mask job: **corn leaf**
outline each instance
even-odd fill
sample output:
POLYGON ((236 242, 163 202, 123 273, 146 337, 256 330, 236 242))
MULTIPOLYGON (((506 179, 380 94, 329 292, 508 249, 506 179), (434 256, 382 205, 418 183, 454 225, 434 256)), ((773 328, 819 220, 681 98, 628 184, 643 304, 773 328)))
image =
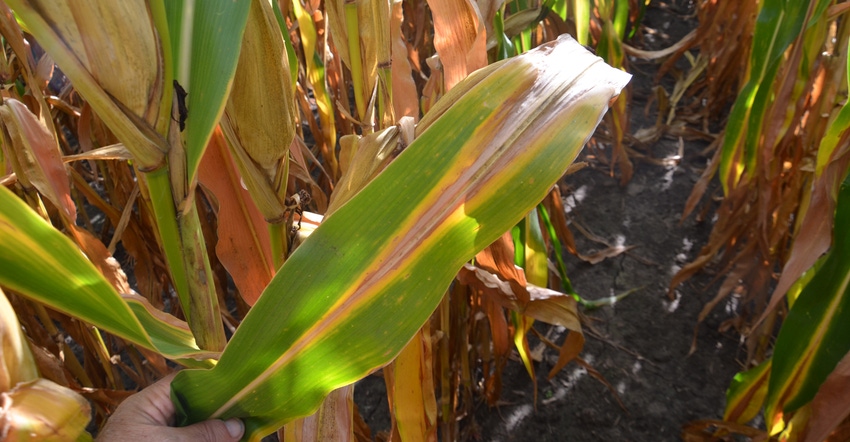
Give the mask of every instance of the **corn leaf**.
MULTIPOLYGON (((794 241, 792 252, 785 263, 779 280, 764 315, 773 311, 794 282, 804 274, 829 247, 832 237, 832 215, 835 206, 836 188, 847 169, 847 165, 850 159, 848 155, 850 119, 850 105, 846 102, 834 114, 817 150, 817 161, 814 180, 808 200, 802 213, 797 235, 794 241)), ((850 54, 845 54, 846 61, 845 72, 846 87, 850 88, 850 54)))
POLYGON ((767 392, 767 383, 770 374, 771 360, 767 360, 752 369, 736 374, 727 392, 727 402, 723 420, 743 424, 752 420, 761 409, 767 392))
POLYGON ((299 0, 292 0, 292 9, 298 23, 302 49, 305 56, 305 70, 316 100, 317 111, 322 124, 321 135, 313 133, 317 140, 321 139, 320 148, 322 156, 333 179, 338 178, 339 172, 335 154, 336 136, 336 124, 333 110, 333 106, 326 87, 325 74, 325 68, 320 55, 319 37, 311 15, 304 9, 299 0))
MULTIPOLYGON (((773 98, 771 86, 774 82, 784 53, 789 46, 798 36, 808 15, 806 11, 812 12, 808 2, 781 0, 766 0, 761 7, 755 27, 749 65, 751 71, 747 82, 740 92, 730 114, 723 142, 720 166, 720 178, 726 194, 735 186, 746 169, 751 173, 756 160, 757 144, 760 135, 764 117, 773 98)), ((817 10, 821 10, 829 3, 822 0, 818 0, 817 10)))
POLYGON ((202 161, 199 176, 200 182, 213 192, 219 204, 218 215, 218 240, 216 244, 216 256, 229 272, 243 299, 250 305, 254 304, 274 274, 268 229, 262 215, 247 190, 242 187, 240 175, 228 150, 223 134, 218 130, 213 136, 202 161))
POLYGON ((157 351, 170 358, 210 358, 216 355, 202 352, 195 346, 195 342, 186 324, 162 312, 154 313, 155 309, 137 298, 129 296, 126 301, 83 255, 76 245, 39 217, 9 190, 0 185, 0 272, 0 285, 96 326, 145 348, 157 351))
POLYGON ((846 338, 850 332, 850 260, 846 259, 850 250, 850 183, 846 180, 841 186, 835 216, 835 236, 832 248, 820 268, 800 294, 789 312, 776 341, 765 413, 769 418, 780 411, 792 411, 810 402, 823 382, 850 349, 850 342, 846 338))
POLYGON ((450 89, 473 71, 483 67, 487 64, 485 28, 476 2, 468 0, 429 0, 428 4, 432 12, 434 21, 434 45, 444 67, 446 91, 450 89))
POLYGON ((58 145, 50 132, 36 116, 20 101, 9 98, 0 107, 0 128, 4 130, 3 138, 11 143, 7 146, 13 161, 19 181, 33 186, 57 207, 70 223, 77 218, 76 208, 70 194, 70 185, 58 145))
POLYGON ((590 23, 592 3, 584 0, 572 0, 572 9, 574 12, 577 39, 580 44, 585 45, 589 44, 590 23))
POLYGON ((828 436, 850 415, 850 354, 844 356, 839 364, 822 385, 811 403, 812 414, 806 430, 804 442, 814 442, 828 440, 828 436))
POLYGON ((442 98, 436 118, 387 169, 324 222, 285 263, 232 338, 215 369, 181 371, 172 384, 172 397, 177 405, 180 425, 212 418, 240 417, 245 420, 248 439, 255 440, 294 418, 310 414, 331 390, 353 382, 393 359, 419 329, 438 304, 459 267, 525 216, 546 194, 571 163, 609 105, 628 80, 629 75, 610 68, 565 35, 556 42, 473 74, 442 98))
POLYGON ((354 386, 350 385, 333 391, 322 404, 318 411, 311 415, 291 422, 278 431, 278 436, 282 442, 305 442, 346 441, 355 440, 354 435, 354 386))
POLYGON ((186 98, 185 144, 186 152, 187 182, 192 183, 196 178, 196 173, 207 144, 223 112, 236 70, 251 1, 209 0, 197 3, 193 0, 169 0, 165 2, 171 48, 174 59, 174 77, 188 94, 186 98))
POLYGON ((393 430, 399 440, 419 440, 436 441, 437 404, 434 393, 432 339, 429 323, 426 323, 390 365, 384 367, 384 375, 389 391, 388 398, 395 425, 393 430))

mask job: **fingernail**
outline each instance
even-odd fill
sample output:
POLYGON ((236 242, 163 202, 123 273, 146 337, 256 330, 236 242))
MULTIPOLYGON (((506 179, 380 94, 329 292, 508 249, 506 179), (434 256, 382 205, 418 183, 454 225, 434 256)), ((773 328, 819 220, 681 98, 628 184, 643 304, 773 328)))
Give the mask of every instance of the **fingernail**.
POLYGON ((237 419, 230 419, 224 422, 229 434, 233 437, 241 437, 244 431, 244 425, 241 420, 237 419))

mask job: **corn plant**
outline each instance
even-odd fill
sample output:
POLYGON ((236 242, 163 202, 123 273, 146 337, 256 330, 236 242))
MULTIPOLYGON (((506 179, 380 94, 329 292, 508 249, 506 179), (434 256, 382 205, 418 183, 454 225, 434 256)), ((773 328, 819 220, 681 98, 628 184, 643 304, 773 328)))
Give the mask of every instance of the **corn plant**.
MULTIPOLYGON (((821 440, 846 434, 846 418, 850 412, 846 398, 846 359, 850 346, 846 332, 846 246, 847 186, 843 182, 848 170, 847 144, 848 112, 846 105, 848 86, 848 31, 845 2, 822 1, 803 2, 741 2, 735 5, 735 16, 744 21, 741 28, 720 26, 712 19, 697 37, 708 43, 705 63, 695 63, 696 69, 706 69, 719 84, 741 84, 715 156, 688 203, 686 214, 693 209, 716 171, 725 195, 709 240, 697 259, 674 276, 671 289, 717 258, 724 277, 716 297, 705 306, 698 320, 703 320, 714 307, 733 293, 744 308, 721 327, 735 327, 746 337, 748 369, 737 376, 730 387, 724 422, 704 421, 691 426, 696 433, 711 427, 721 434, 730 432, 762 437, 773 436, 785 440, 821 440), (743 46, 715 44, 723 34, 726 38, 741 33, 741 29, 753 29, 751 42, 743 40, 743 46), (756 416, 763 406, 768 435, 742 426, 756 416), (742 55, 746 56, 746 70, 732 67, 742 55), (781 328, 774 344, 771 337, 781 320, 781 328), (774 273, 780 274, 774 288, 774 273)), ((717 99, 709 107, 721 106, 726 97, 712 97, 714 85, 695 83, 703 98, 717 99)), ((706 17, 718 17, 731 6, 709 5, 706 17)))
MULTIPOLYGON (((169 371, 166 359, 188 367, 171 383, 181 425, 209 418, 242 418, 250 441, 279 429, 281 437, 302 439, 353 438, 355 418, 350 384, 385 365, 397 437, 435 437, 437 400, 431 379, 431 342, 438 341, 443 437, 455 438, 452 358, 462 358, 469 338, 456 334, 439 342, 431 324, 464 333, 453 311, 487 306, 494 341, 506 333, 504 310, 564 326, 573 331, 561 349, 561 367, 574 358, 583 343, 574 297, 535 285, 546 285, 542 223, 529 217, 525 245, 528 277, 513 267, 513 255, 503 235, 533 210, 569 166, 629 77, 610 68, 568 37, 558 37, 521 56, 488 65, 484 22, 476 8, 466 1, 428 2, 434 18, 433 50, 427 82, 417 84, 412 72, 419 61, 401 31, 412 32, 399 2, 327 3, 323 11, 317 2, 215 1, 197 5, 182 1, 53 2, 13 1, 3 5, 0 28, 7 46, 3 66, 11 85, 3 92, 0 209, 0 281, 32 341, 38 372, 49 381, 86 392, 100 421, 125 395, 122 374, 141 386, 169 371), (120 244, 135 260, 136 293, 113 255, 120 244), (67 79, 58 94, 46 87, 56 64, 67 79), (67 333, 83 350, 82 364, 64 338, 67 333), (101 211, 109 227, 98 227, 89 210, 101 211), (446 292, 460 268, 464 282, 446 292), (239 296, 227 287, 231 277, 239 296), (467 19, 478 25, 458 28, 467 19)), ((23 372, 2 386, 9 392, 35 379, 32 363, 4 357, 8 370, 23 372)), ((62 428, 71 439, 83 429, 77 416, 62 428)), ((10 343, 20 341, 20 327, 9 322, 10 343)))

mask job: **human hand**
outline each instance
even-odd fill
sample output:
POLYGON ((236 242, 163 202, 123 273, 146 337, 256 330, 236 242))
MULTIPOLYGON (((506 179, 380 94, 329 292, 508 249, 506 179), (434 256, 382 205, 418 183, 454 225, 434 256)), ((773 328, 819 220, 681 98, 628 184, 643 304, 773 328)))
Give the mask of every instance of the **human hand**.
POLYGON ((231 419, 227 421, 209 420, 184 427, 173 427, 176 410, 170 398, 170 384, 175 374, 171 374, 122 402, 109 419, 97 438, 99 442, 148 440, 177 442, 181 441, 238 442, 244 433, 244 425, 239 419, 231 419))

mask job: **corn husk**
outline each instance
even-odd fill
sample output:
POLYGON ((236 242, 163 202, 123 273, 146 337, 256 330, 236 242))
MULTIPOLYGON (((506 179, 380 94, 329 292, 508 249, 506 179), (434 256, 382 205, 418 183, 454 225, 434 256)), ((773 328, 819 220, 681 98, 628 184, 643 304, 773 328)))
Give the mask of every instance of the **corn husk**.
POLYGON ((279 222, 285 218, 285 178, 288 173, 288 150, 295 133, 294 117, 292 113, 294 100, 287 56, 281 32, 269 4, 263 1, 254 1, 251 6, 233 86, 221 124, 229 146, 246 186, 265 219, 270 222, 279 222))
POLYGON ((91 412, 89 403, 81 396, 73 391, 45 379, 40 378, 34 381, 20 384, 8 392, 0 393, 0 433, 5 436, 5 441, 53 441, 60 442, 77 440, 84 431, 90 419, 91 412))
POLYGON ((38 36, 39 41, 97 113, 132 153, 141 170, 152 170, 164 165, 164 153, 168 151, 167 144, 157 131, 168 122, 170 107, 163 108, 163 94, 171 94, 171 85, 165 85, 159 39, 146 3, 142 0, 117 1, 103 0, 81 2, 65 1, 36 1, 13 0, 7 2, 20 17, 30 32, 38 36))

